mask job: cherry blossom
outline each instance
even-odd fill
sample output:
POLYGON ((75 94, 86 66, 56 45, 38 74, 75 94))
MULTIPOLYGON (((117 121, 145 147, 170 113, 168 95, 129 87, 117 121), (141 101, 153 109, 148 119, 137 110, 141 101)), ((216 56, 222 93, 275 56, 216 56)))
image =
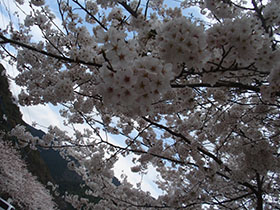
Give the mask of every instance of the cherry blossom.
MULTIPOLYGON (((30 1, 30 13, 26 14, 24 20, 18 22, 12 21, 8 27, 0 30, 1 56, 5 61, 14 62, 19 72, 14 80, 22 89, 18 97, 19 103, 23 106, 51 103, 63 107, 60 111, 66 125, 73 127, 73 136, 51 125, 43 139, 33 138, 22 126, 16 126, 10 134, 18 137, 20 146, 51 148, 58 150, 69 163, 69 168, 80 174, 88 187, 87 195, 101 198, 97 205, 75 195, 64 195, 65 200, 71 202, 75 208, 114 209, 248 209, 279 209, 279 98, 280 94, 279 79, 279 0, 258 1, 223 1, 213 0, 183 1, 174 8, 167 0, 141 1, 120 0, 74 1, 58 0, 56 9, 48 7, 49 1, 30 1), (120 156, 132 158, 131 171, 142 176, 149 172, 148 168, 152 167, 159 173, 155 184, 164 192, 156 198, 141 189, 141 183, 133 187, 125 174, 121 178, 121 186, 113 186, 114 166, 120 156), (40 40, 36 39, 31 31, 35 27, 42 31, 40 40), (78 124, 87 125, 87 130, 76 130, 78 124), (186 11, 200 11, 201 16, 191 15, 186 11), (118 134, 116 142, 110 140, 118 134)), ((24 1, 14 1, 20 4, 24 1)))
POLYGON ((54 202, 52 197, 49 192, 27 169, 26 163, 22 160, 19 153, 12 145, 5 141, 1 137, 0 144, 0 155, 1 159, 0 170, 0 178, 1 188, 0 192, 9 194, 16 205, 23 209, 56 209, 56 205, 54 202))

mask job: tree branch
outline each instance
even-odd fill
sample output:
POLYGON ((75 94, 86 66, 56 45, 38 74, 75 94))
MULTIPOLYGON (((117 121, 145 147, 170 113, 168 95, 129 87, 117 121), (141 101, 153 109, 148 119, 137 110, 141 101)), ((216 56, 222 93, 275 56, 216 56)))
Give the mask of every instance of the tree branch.
POLYGON ((104 24, 103 24, 93 15, 82 5, 76 0, 71 0, 75 3, 83 10, 91 17, 95 20, 93 21, 96 21, 103 29, 107 31, 108 30, 104 24))
POLYGON ((121 0, 117 2, 124 7, 133 17, 137 18, 138 16, 138 14, 124 1, 121 0))
MULTIPOLYGON (((142 117, 144 120, 156 126, 157 127, 162 129, 166 131, 174 136, 178 137, 182 139, 187 143, 190 144, 192 143, 190 139, 188 139, 183 135, 172 130, 165 126, 152 121, 149 119, 145 117, 142 117)), ((209 157, 214 160, 214 161, 220 165, 223 165, 223 162, 213 154, 210 152, 198 146, 197 149, 199 151, 203 154, 209 157)), ((228 172, 232 171, 226 166, 225 165, 225 170, 228 172)))
POLYGON ((98 67, 100 67, 103 65, 91 62, 87 62, 80 60, 78 60, 70 58, 63 56, 58 55, 42 50, 41 50, 37 48, 26 44, 12 39, 10 39, 6 37, 1 34, 0 33, 0 38, 4 41, 0 41, 0 44, 5 44, 10 43, 8 44, 13 44, 20 47, 31 50, 32 51, 37 52, 44 55, 64 61, 70 63, 74 63, 81 64, 98 67))
POLYGON ((207 83, 203 83, 187 84, 171 84, 171 87, 174 88, 182 88, 189 87, 193 88, 200 87, 206 87, 213 88, 220 87, 237 88, 246 90, 250 90, 256 92, 260 92, 260 88, 255 86, 248 85, 240 83, 227 81, 219 81, 212 85, 207 83))
POLYGON ((255 12, 256 10, 257 15, 259 18, 266 33, 268 33, 270 37, 273 35, 272 30, 271 31, 269 26, 267 26, 265 18, 263 17, 261 9, 257 6, 257 4, 255 0, 253 0, 251 1, 254 7, 255 12))
POLYGON ((257 199, 257 205, 256 210, 263 210, 263 202, 262 193, 263 195, 262 186, 262 182, 260 176, 260 174, 258 173, 256 173, 257 188, 258 190, 256 195, 257 199))

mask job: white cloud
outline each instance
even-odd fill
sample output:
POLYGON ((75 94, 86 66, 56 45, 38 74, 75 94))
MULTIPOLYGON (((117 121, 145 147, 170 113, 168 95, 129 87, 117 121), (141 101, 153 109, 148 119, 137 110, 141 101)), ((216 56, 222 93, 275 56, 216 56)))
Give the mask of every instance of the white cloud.
POLYGON ((153 166, 150 165, 147 170, 148 172, 147 174, 143 174, 141 175, 137 173, 133 173, 130 168, 133 166, 132 160, 133 156, 129 155, 130 156, 124 157, 120 156, 119 159, 114 168, 115 176, 120 179, 121 179, 122 174, 126 175, 129 182, 133 184, 135 188, 137 183, 141 183, 141 188, 143 191, 150 192, 152 196, 156 198, 160 195, 162 195, 162 191, 158 188, 154 182, 156 180, 158 173, 153 166))
POLYGON ((52 110, 50 105, 37 105, 35 106, 30 106, 26 107, 20 106, 20 109, 23 114, 23 120, 29 124, 32 124, 32 122, 36 122, 40 125, 44 127, 49 127, 47 126, 51 125, 59 127, 62 127, 61 119, 59 119, 59 116, 52 110))

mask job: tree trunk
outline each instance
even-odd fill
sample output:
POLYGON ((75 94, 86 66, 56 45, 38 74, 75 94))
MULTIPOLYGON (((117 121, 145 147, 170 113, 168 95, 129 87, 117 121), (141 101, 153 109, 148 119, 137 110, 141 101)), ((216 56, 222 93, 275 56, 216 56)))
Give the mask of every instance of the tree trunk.
POLYGON ((257 205, 256 210, 263 210, 263 201, 262 194, 260 191, 257 196, 257 205))

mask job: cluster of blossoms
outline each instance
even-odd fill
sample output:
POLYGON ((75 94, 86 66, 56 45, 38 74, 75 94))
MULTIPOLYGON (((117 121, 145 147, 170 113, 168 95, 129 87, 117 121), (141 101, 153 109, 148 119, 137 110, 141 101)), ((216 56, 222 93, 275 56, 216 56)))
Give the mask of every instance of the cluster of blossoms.
MULTIPOLYGON (((231 159, 235 161, 229 163, 230 167, 233 169, 232 176, 234 180, 239 181, 243 180, 244 181, 250 179, 255 176, 256 171, 257 172, 262 175, 266 174, 270 171, 279 168, 279 163, 278 159, 273 155, 276 151, 275 148, 270 145, 264 139, 260 139, 255 142, 256 143, 242 145, 242 149, 237 145, 241 143, 239 141, 233 150, 233 154, 237 155, 231 159)), ((246 133, 254 132, 255 131, 247 129, 246 133)), ((254 136, 258 136, 253 133, 254 136)))
POLYGON ((206 0, 204 1, 203 1, 201 6, 202 6, 203 9, 204 7, 211 11, 211 13, 215 15, 216 17, 221 18, 232 18, 236 16, 239 11, 240 10, 236 7, 235 7, 229 2, 217 0, 206 0))
MULTIPOLYGON (((60 79, 56 78, 55 74, 52 74, 50 70, 50 72, 44 75, 46 76, 39 82, 35 80, 32 84, 30 83, 28 88, 29 94, 24 91, 21 92, 18 97, 20 104, 24 105, 37 104, 42 103, 42 101, 49 102, 56 104, 56 103, 66 101, 73 97, 73 86, 72 81, 67 77, 60 75, 60 79)), ((28 72, 24 72, 21 77, 17 77, 17 84, 21 84, 25 83, 27 78, 37 78, 42 70, 36 68, 33 70, 28 72)), ((45 68, 49 68, 46 65, 45 68)))
POLYGON ((47 26, 47 24, 49 20, 45 15, 39 12, 39 11, 38 9, 35 13, 35 16, 31 15, 26 16, 24 23, 25 26, 28 27, 35 25, 37 25, 41 27, 42 28, 48 27, 47 26))
POLYGON ((247 145, 245 146, 243 151, 244 155, 244 159, 243 163, 246 164, 246 168, 254 172, 257 171, 261 174, 264 175, 269 171, 275 168, 279 167, 278 160, 274 157, 273 153, 275 153, 275 148, 273 148, 265 141, 259 141, 259 143, 255 144, 247 145), (261 161, 255 161, 256 159, 261 161))
POLYGON ((21 125, 17 125, 17 126, 13 128, 10 132, 10 136, 12 136, 17 137, 18 143, 17 147, 22 148, 28 146, 33 150, 37 150, 38 146, 42 148, 49 148, 52 146, 58 146, 62 144, 62 142, 56 140, 65 138, 63 139, 70 138, 65 135, 65 132, 63 132, 56 127, 54 127, 50 126, 48 129, 48 133, 46 134, 41 138, 36 137, 32 136, 30 132, 28 131, 27 130, 25 126, 21 125))
POLYGON ((53 199, 49 192, 27 169, 26 163, 20 158, 20 154, 10 145, 6 141, 5 143, 1 138, 0 143, 0 157, 1 161, 0 166, 0 186, 1 184, 0 193, 7 193, 11 196, 14 203, 22 209, 26 209, 35 210, 40 209, 44 210, 51 209, 56 209, 56 206, 52 199, 53 199))
POLYGON ((273 0, 269 2, 264 9, 263 14, 264 12, 264 17, 266 20, 268 25, 277 29, 274 31, 279 33, 280 27, 280 18, 279 11, 280 13, 279 6, 279 1, 275 0, 273 0))
POLYGON ((103 30, 96 30, 97 41, 103 44, 104 51, 107 61, 99 70, 100 80, 96 88, 98 93, 102 96, 104 105, 112 110, 122 113, 136 115, 144 115, 153 111, 151 105, 159 101, 170 88, 169 83, 173 77, 172 68, 172 64, 166 63, 156 58, 149 55, 141 57, 137 57, 136 44, 133 40, 125 41, 126 35, 127 34, 118 32, 114 28, 110 28, 106 34, 103 30))
POLYGON ((96 55, 94 49, 97 47, 95 42, 91 35, 86 27, 83 26, 76 29, 73 31, 76 31, 78 35, 78 41, 77 39, 78 44, 77 47, 73 48, 69 53, 71 58, 77 60, 81 59, 86 62, 93 62, 93 60, 96 55))
POLYGON ((103 8, 113 7, 117 2, 117 0, 98 0, 95 2, 103 8))
POLYGON ((91 16, 96 15, 97 11, 98 13, 98 8, 97 4, 93 1, 86 1, 86 6, 85 4, 87 11, 90 13, 86 14, 86 21, 90 23, 93 21, 95 20, 92 20, 91 16))
POLYGON ((26 130, 24 126, 17 125, 15 128, 13 128, 11 132, 10 131, 11 136, 16 136, 18 140, 19 145, 17 146, 22 147, 30 146, 32 149, 36 149, 35 144, 36 146, 39 140, 39 138, 38 137, 34 137, 28 132, 26 130))
POLYGON ((157 103, 170 88, 169 83, 172 76, 172 64, 164 64, 158 59, 149 56, 136 59, 135 61, 128 66, 119 67, 115 73, 106 66, 104 66, 100 69, 103 82, 100 83, 97 88, 99 93, 103 96, 106 107, 110 107, 123 113, 132 113, 135 115, 144 115, 152 112, 151 108, 153 103, 157 103))
POLYGON ((264 40, 262 47, 258 49, 256 58, 255 59, 255 64, 259 71, 266 72, 272 72, 272 68, 273 69, 278 66, 279 61, 278 56, 279 58, 280 52, 277 50, 273 50, 271 46, 271 41, 273 40, 267 39, 269 40, 264 40))
POLYGON ((157 38, 156 44, 160 55, 160 58, 169 63, 174 63, 172 64, 180 63, 184 63, 187 68, 201 68, 207 60, 208 53, 206 47, 206 36, 203 25, 198 25, 192 22, 184 17, 180 17, 168 21, 162 24, 160 28, 157 32, 158 33, 157 38))
POLYGON ((253 18, 243 17, 242 18, 230 19, 225 20, 222 24, 217 24, 210 28, 207 32, 207 42, 209 50, 212 50, 216 48, 221 49, 223 48, 226 52, 230 51, 226 58, 229 64, 236 60, 239 64, 248 65, 252 63, 257 56, 258 50, 262 48, 262 44, 263 40, 261 37, 261 31, 256 21, 253 18))
POLYGON ((280 81, 280 64, 277 65, 279 66, 274 67, 271 72, 269 76, 269 85, 267 86, 263 86, 261 89, 262 96, 265 100, 270 101, 274 101, 275 99, 275 98, 280 90, 279 79, 280 81))

